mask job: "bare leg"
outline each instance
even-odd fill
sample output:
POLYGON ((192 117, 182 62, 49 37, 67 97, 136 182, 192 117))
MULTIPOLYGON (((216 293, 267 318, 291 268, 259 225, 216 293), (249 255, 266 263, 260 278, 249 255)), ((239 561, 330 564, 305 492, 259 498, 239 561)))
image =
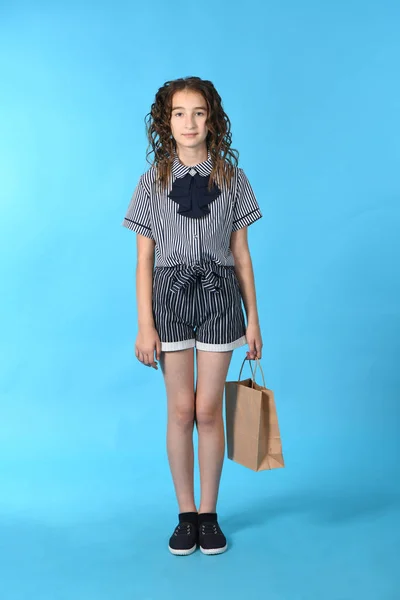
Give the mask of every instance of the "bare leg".
POLYGON ((194 348, 185 350, 169 352, 162 352, 159 361, 164 378, 167 394, 168 410, 167 433, 167 450, 168 458, 180 512, 188 512, 197 511, 194 498, 194 451, 193 447, 194 405, 195 401, 194 390, 194 348))
POLYGON ((198 446, 201 489, 201 496, 199 512, 216 512, 218 493, 225 451, 225 441, 222 411, 222 406, 224 387, 233 351, 225 352, 211 352, 197 350, 197 376, 196 399, 196 420, 198 431, 198 446))

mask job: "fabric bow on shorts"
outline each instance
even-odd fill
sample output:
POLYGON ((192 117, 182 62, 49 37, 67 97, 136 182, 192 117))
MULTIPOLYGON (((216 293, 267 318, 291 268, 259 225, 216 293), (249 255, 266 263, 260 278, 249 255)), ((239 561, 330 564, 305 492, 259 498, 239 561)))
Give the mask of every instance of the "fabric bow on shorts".
POLYGON ((204 289, 208 290, 210 292, 220 292, 221 284, 220 278, 222 277, 226 279, 228 277, 227 268, 212 262, 206 264, 182 265, 179 267, 175 267, 176 271, 170 288, 170 293, 175 293, 186 288, 190 283, 194 283, 199 278, 204 289))

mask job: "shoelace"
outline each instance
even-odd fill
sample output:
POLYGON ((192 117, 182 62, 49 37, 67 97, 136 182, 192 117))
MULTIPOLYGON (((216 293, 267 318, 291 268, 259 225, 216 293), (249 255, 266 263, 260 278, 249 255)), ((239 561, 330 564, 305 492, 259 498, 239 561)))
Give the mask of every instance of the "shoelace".
POLYGON ((179 524, 178 524, 175 530, 174 534, 175 536, 182 535, 190 535, 191 533, 192 524, 187 522, 183 522, 179 524))
POLYGON ((203 535, 212 534, 217 534, 221 532, 218 523, 212 522, 206 522, 201 525, 201 532, 203 535))

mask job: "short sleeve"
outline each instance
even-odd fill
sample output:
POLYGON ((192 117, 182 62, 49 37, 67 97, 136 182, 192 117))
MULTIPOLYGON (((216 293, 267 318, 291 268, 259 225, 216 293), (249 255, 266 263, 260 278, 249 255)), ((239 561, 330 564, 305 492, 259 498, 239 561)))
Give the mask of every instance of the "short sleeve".
POLYGON ((232 231, 235 231, 252 224, 263 216, 260 209, 258 202, 250 183, 243 169, 239 168, 238 171, 238 186, 236 198, 234 205, 233 216, 232 231))
POLYGON ((123 226, 133 231, 149 238, 154 239, 151 227, 150 214, 150 199, 149 194, 146 189, 143 182, 143 175, 141 175, 132 196, 125 216, 122 223, 123 226))

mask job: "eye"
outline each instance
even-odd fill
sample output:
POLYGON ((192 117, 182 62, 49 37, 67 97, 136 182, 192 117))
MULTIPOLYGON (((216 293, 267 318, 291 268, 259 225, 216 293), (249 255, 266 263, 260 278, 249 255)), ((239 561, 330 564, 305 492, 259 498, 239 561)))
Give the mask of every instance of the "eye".
MULTIPOLYGON (((204 116, 205 113, 201 111, 199 111, 195 114, 202 116, 204 116)), ((174 113, 174 116, 178 116, 184 114, 181 112, 178 112, 174 113)))

